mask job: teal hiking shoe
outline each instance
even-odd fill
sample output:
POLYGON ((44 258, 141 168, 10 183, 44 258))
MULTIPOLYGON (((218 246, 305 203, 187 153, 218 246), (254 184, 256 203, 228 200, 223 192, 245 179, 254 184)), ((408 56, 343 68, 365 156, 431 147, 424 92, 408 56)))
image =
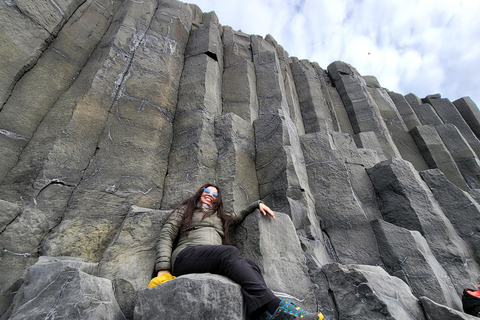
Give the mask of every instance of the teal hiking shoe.
POLYGON ((273 315, 268 314, 265 320, 274 320, 272 319, 281 320, 292 320, 296 319, 303 320, 323 320, 324 316, 320 313, 309 313, 292 303, 288 302, 284 299, 282 299, 277 309, 273 315))

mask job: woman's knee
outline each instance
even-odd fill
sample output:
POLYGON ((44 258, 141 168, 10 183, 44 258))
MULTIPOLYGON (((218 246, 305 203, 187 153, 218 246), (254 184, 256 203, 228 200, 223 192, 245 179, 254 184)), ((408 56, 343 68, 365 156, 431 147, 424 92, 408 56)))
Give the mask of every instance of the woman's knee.
POLYGON ((237 259, 242 257, 240 252, 237 247, 229 245, 225 245, 224 248, 224 256, 229 259, 237 259))
POLYGON ((254 269, 258 272, 261 273, 261 271, 259 267, 256 263, 256 262, 250 259, 246 258, 247 263, 254 269))

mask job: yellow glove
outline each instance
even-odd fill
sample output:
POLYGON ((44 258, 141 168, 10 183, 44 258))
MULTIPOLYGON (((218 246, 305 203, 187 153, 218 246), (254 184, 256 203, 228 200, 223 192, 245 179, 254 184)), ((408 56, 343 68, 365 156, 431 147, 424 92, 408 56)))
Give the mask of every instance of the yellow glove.
POLYGON ((173 276, 168 272, 165 273, 157 277, 152 278, 148 285, 148 288, 152 288, 170 280, 175 279, 175 276, 173 276))

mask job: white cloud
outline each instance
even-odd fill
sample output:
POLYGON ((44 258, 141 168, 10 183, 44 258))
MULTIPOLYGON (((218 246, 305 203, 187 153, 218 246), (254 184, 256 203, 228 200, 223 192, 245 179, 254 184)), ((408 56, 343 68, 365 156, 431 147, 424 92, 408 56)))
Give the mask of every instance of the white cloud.
POLYGON ((423 98, 428 94, 439 93, 453 101, 464 96, 470 96, 480 107, 480 85, 478 78, 480 71, 480 20, 477 16, 480 11, 480 1, 474 0, 335 0, 193 0, 204 12, 215 11, 221 24, 226 25, 249 34, 272 35, 292 56, 317 62, 324 68, 334 61, 341 60, 351 64, 363 75, 375 75, 383 87, 403 94, 414 93, 423 98))

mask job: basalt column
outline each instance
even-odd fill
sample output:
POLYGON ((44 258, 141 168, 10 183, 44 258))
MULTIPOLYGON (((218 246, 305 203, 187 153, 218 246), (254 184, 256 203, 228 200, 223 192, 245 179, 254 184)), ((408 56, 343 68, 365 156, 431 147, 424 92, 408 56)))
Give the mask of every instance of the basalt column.
POLYGON ((270 203, 273 209, 290 215, 296 228, 309 237, 321 240, 319 222, 315 215, 313 199, 309 189, 307 174, 299 141, 299 137, 294 123, 290 117, 291 112, 285 96, 285 88, 276 49, 274 45, 257 36, 252 36, 252 46, 257 78, 257 89, 259 104, 259 118, 254 122, 256 151, 256 161, 260 198, 270 203))
POLYGON ((367 142, 363 141, 366 132, 373 132, 378 142, 379 146, 382 150, 387 158, 394 157, 400 157, 400 154, 381 116, 380 111, 372 102, 372 99, 368 93, 365 81, 353 67, 343 62, 338 61, 328 65, 328 71, 342 99, 344 105, 346 109, 357 139, 357 145, 360 147, 369 147, 367 142))
POLYGON ((178 94, 178 102, 175 114, 173 141, 169 156, 168 171, 165 181, 162 208, 167 209, 176 207, 181 201, 195 192, 199 186, 207 182, 214 183, 216 177, 215 170, 217 162, 218 153, 215 140, 215 117, 221 114, 222 108, 221 96, 223 61, 223 46, 221 40, 222 29, 214 12, 210 13, 203 13, 194 23, 195 27, 191 31, 185 55, 185 61, 178 94))
MULTIPOLYGON (((101 69, 92 83, 91 93, 77 105, 71 123, 72 131, 59 141, 60 146, 70 146, 79 153, 75 158, 78 162, 72 170, 80 170, 81 180, 69 201, 69 205, 60 224, 43 242, 43 251, 49 255, 69 255, 78 256, 90 261, 98 261, 118 229, 132 204, 153 207, 159 206, 167 159, 164 153, 171 143, 173 113, 176 94, 175 87, 178 83, 178 63, 183 61, 183 54, 193 14, 176 17, 176 10, 181 9, 188 13, 189 6, 174 2, 163 2, 157 9, 157 3, 126 2, 122 10, 116 13, 120 16, 118 37, 113 38, 114 44, 111 49, 111 61, 105 61, 105 68, 101 69), (98 139, 84 139, 91 133, 98 134, 98 139), (176 75, 164 76, 170 66, 176 75), (89 129, 82 124, 87 121, 93 124, 89 129), (103 87, 100 96, 94 94, 103 87), (163 54, 151 55, 152 50, 163 54), (146 92, 156 92, 155 96, 146 92), (138 23, 147 20, 148 24, 138 23), (163 90, 154 90, 160 86, 163 90), (84 210, 89 214, 80 214, 84 210)), ((61 167, 62 156, 55 156, 50 168, 61 167)))

